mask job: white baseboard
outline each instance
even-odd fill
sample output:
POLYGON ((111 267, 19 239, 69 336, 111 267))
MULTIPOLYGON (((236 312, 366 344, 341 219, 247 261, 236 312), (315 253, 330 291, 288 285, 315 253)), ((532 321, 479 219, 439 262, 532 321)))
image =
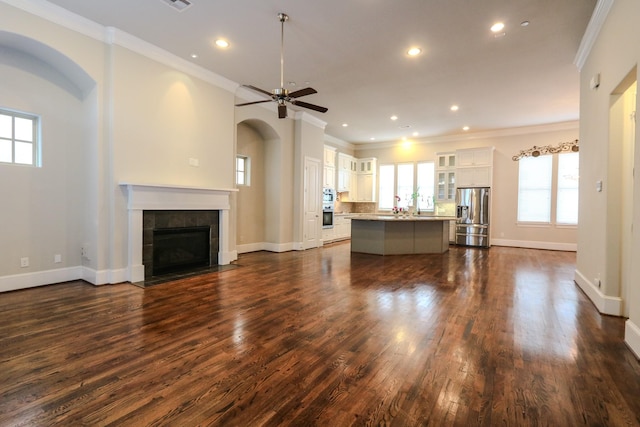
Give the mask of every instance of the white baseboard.
POLYGON ((222 251, 218 252, 218 264, 221 265, 227 265, 231 263, 233 261, 237 260, 238 256, 238 252, 236 249, 235 251, 223 252, 222 251))
POLYGON ((265 249, 265 244, 264 242, 260 242, 258 243, 251 243, 247 244, 239 245, 236 246, 237 253, 240 254, 260 251, 265 249))
POLYGON ((602 293, 600 289, 583 275, 580 271, 575 270, 574 276, 574 280, 594 304, 600 313, 615 316, 623 316, 622 307, 622 299, 619 297, 608 296, 602 293))
POLYGON ((568 251, 577 252, 577 243, 563 243, 549 242, 531 241, 527 241, 503 239, 491 239, 491 245, 498 246, 517 247, 535 249, 553 250, 562 251, 568 251))
POLYGON ((281 252, 286 252, 294 250, 297 250, 298 245, 292 242, 288 243, 281 243, 283 244, 264 242, 256 242, 258 243, 253 243, 235 246, 238 254, 245 253, 260 251, 281 252))
POLYGON ((82 267, 78 266, 52 270, 28 273, 0 277, 0 292, 4 292, 35 287, 81 279, 83 278, 82 267))
POLYGON ((638 359, 640 359, 640 327, 633 322, 629 318, 625 323, 625 342, 629 347, 638 359))

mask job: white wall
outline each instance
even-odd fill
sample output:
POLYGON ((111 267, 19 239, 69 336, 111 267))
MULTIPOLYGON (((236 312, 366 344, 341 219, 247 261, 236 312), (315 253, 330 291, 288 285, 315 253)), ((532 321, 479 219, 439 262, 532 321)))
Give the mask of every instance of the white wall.
MULTIPOLYGON (((631 42, 640 39, 640 29, 637 24, 637 19, 640 14, 640 2, 633 0, 615 0, 581 70, 581 120, 580 125, 581 149, 580 225, 578 233, 578 249, 576 280, 601 312, 617 315, 623 314, 626 306, 629 314, 625 336, 626 341, 636 354, 640 356, 640 266, 636 261, 630 269, 631 280, 627 289, 617 282, 619 275, 612 272, 620 268, 620 257, 607 257, 607 251, 619 251, 621 229, 614 226, 621 219, 620 212, 623 208, 622 192, 617 192, 617 186, 621 184, 621 163, 614 158, 622 151, 615 145, 620 143, 618 136, 625 132, 611 129, 622 125, 610 121, 611 113, 615 114, 615 101, 624 83, 630 79, 637 81, 637 65, 640 60, 640 44, 631 42), (590 87, 591 77, 600 73, 600 85, 596 90, 590 87), (596 192, 596 183, 599 179, 603 181, 603 192, 596 192), (595 278, 600 278, 602 282, 599 288, 595 278)), ((637 229, 640 222, 640 187, 636 181, 631 202, 633 222, 636 226, 632 234, 629 256, 631 260, 640 260, 640 240, 637 229)), ((634 163, 636 171, 640 169, 640 151, 636 133, 634 163)))
MULTIPOLYGON (((6 82, 0 85, 0 107, 41 115, 42 155, 42 168, 0 163, 0 199, 2 203, 0 210, 0 245, 2 252, 0 259, 0 275, 13 275, 42 270, 67 268, 81 264, 80 251, 83 219, 87 213, 87 201, 84 189, 84 177, 87 171, 88 149, 81 122, 85 119, 83 100, 54 83, 60 79, 51 69, 39 76, 30 72, 28 63, 36 58, 0 47, 0 81, 6 82), (20 257, 29 257, 29 268, 20 268, 20 257), (62 263, 54 263, 54 254, 62 255, 62 263)), ((46 70, 45 63, 40 63, 40 70, 46 70)))

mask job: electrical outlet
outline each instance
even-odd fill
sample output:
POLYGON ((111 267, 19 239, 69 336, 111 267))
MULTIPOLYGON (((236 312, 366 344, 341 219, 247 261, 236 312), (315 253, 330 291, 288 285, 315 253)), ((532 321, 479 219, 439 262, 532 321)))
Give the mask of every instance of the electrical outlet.
POLYGON ((21 269, 29 266, 29 258, 27 257, 22 257, 20 260, 21 269))

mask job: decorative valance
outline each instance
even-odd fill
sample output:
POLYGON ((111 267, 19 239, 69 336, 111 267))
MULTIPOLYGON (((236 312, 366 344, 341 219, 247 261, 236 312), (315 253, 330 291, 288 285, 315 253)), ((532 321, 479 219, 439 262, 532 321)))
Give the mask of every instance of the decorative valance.
POLYGON ((557 145, 549 145, 540 147, 534 146, 526 150, 519 151, 519 154, 512 157, 512 161, 517 161, 524 157, 537 157, 541 155, 552 154, 558 153, 566 151, 579 152, 579 142, 577 138, 575 141, 563 142, 557 145))

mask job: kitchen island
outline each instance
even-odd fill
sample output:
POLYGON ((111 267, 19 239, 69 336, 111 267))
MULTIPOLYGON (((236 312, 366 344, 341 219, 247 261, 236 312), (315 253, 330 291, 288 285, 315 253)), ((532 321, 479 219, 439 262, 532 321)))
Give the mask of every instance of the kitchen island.
POLYGON ((447 252, 449 245, 449 223, 455 217, 433 216, 408 216, 384 215, 364 215, 351 217, 351 252, 356 252, 383 255, 441 253, 447 252))

